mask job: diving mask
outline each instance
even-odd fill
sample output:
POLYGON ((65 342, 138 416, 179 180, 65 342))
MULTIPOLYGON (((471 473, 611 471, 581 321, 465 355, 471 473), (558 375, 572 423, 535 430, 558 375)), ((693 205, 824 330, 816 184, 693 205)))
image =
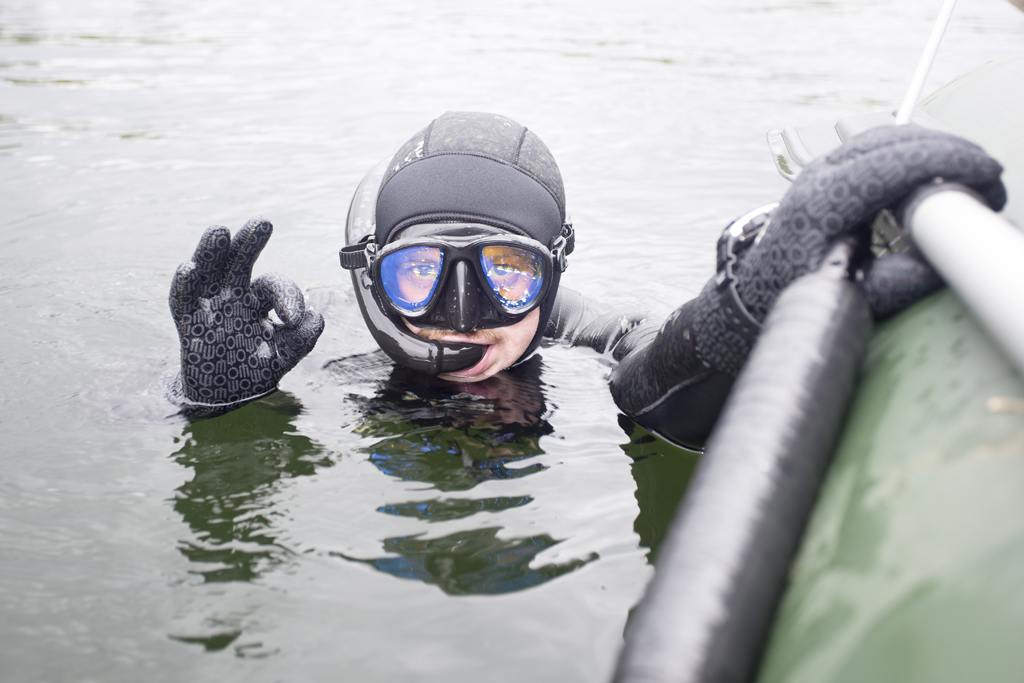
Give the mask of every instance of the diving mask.
POLYGON ((543 302, 549 291, 556 272, 561 273, 566 267, 567 244, 572 244, 572 227, 567 225, 549 249, 537 241, 484 225, 463 223, 420 224, 403 230, 398 238, 380 248, 371 241, 343 249, 341 255, 342 266, 348 269, 367 268, 379 299, 391 312, 424 327, 445 327, 464 333, 476 328, 497 327, 516 322, 543 302))

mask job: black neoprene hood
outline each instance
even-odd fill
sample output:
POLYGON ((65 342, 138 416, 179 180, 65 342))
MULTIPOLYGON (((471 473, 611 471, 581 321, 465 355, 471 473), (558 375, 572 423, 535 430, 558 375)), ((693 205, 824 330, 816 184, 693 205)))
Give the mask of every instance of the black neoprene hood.
MULTIPOLYGON (((396 153, 382 174, 380 164, 366 175, 353 198, 346 229, 346 246, 341 257, 343 266, 352 268, 353 284, 365 322, 380 347, 398 364, 433 375, 470 368, 482 358, 485 348, 481 345, 424 340, 411 332, 402 319, 382 305, 364 267, 347 263, 344 252, 364 243, 371 230, 377 246, 394 241, 402 230, 413 225, 451 222, 487 225, 533 239, 551 249, 565 226, 565 194, 560 172, 547 146, 533 133, 508 117, 488 113, 446 112, 413 137, 396 153)), ((562 268, 552 268, 548 292, 539 308, 537 331, 515 365, 529 357, 539 345, 554 309, 562 268)), ((572 252, 572 231, 567 229, 562 255, 572 252)))
POLYGON ((414 224, 441 221, 462 221, 489 225, 534 239, 549 247, 560 232, 565 219, 565 196, 561 175, 548 148, 535 134, 511 119, 500 115, 474 112, 447 112, 410 139, 393 158, 383 178, 377 198, 375 239, 378 245, 387 243, 401 230, 414 224))

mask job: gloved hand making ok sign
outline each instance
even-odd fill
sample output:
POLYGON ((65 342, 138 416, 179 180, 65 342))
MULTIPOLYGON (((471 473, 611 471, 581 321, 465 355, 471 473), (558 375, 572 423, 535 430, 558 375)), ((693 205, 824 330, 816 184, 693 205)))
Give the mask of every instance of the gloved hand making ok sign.
POLYGON ((182 407, 182 412, 191 417, 209 417, 227 412, 275 391, 280 378, 313 348, 324 327, 323 318, 315 310, 306 310, 303 295, 295 283, 280 274, 263 274, 250 283, 253 265, 269 239, 273 229, 268 221, 255 219, 250 221, 232 238, 227 228, 215 225, 205 231, 191 260, 179 266, 172 281, 169 304, 178 331, 181 348, 181 371, 171 390, 170 400, 182 407), (273 308, 281 323, 271 321, 267 315, 273 308))

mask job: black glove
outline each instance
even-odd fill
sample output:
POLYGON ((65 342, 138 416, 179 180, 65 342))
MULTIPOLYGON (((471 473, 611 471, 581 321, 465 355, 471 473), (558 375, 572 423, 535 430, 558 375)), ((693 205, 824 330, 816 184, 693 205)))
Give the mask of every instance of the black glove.
POLYGON ((898 313, 924 297, 941 288, 944 284, 941 278, 916 250, 912 248, 905 251, 885 255, 875 259, 865 268, 864 277, 860 284, 875 321, 880 321, 898 313))
MULTIPOLYGON (((767 228, 758 242, 749 241, 734 267, 737 301, 731 301, 720 277, 712 278, 697 298, 681 306, 664 322, 656 336, 636 345, 613 371, 610 388, 618 406, 641 424, 681 444, 699 444, 709 431, 757 335, 757 329, 783 289, 795 279, 817 269, 835 240, 850 236, 868 242, 872 222, 879 211, 897 204, 917 187, 938 178, 967 185, 977 190, 996 211, 1002 208, 1007 196, 999 178, 1003 168, 977 145, 953 135, 912 126, 885 126, 868 131, 806 167, 771 215, 767 228)), ((874 314, 880 317, 896 313, 941 284, 929 267, 912 254, 896 254, 876 260, 867 271, 864 286, 874 314)), ((754 227, 766 216, 754 218, 754 227)))
POLYGON ((306 311, 302 292, 289 278, 276 274, 265 274, 250 283, 253 265, 272 234, 272 226, 267 220, 250 220, 232 239, 228 228, 214 225, 205 231, 191 260, 179 266, 172 281, 169 302, 181 343, 181 370, 168 397, 191 417, 208 417, 229 411, 275 391, 280 378, 313 348, 324 327, 323 318, 313 309, 306 311), (273 308, 282 323, 272 322, 267 315, 273 308))
MULTIPOLYGON (((736 287, 741 302, 751 316, 762 323, 779 293, 793 280, 818 268, 832 243, 839 237, 852 236, 867 243, 872 222, 880 210, 893 207, 919 186, 938 178, 975 188, 994 210, 1001 210, 1007 195, 1000 179, 1002 167, 975 144, 957 136, 912 125, 879 127, 865 132, 805 168, 772 214, 769 226, 761 241, 744 252, 736 270, 736 287)), ((698 298, 696 349, 712 366, 730 375, 737 374, 754 340, 729 329, 712 280, 698 298)), ((889 315, 914 302, 919 295, 935 289, 935 276, 908 263, 884 264, 882 258, 876 273, 900 273, 901 295, 885 301, 884 311, 876 306, 876 313, 889 315), (920 271, 924 279, 917 288, 910 285, 906 278, 920 271)), ((868 277, 873 299, 884 299, 884 279, 868 277)))

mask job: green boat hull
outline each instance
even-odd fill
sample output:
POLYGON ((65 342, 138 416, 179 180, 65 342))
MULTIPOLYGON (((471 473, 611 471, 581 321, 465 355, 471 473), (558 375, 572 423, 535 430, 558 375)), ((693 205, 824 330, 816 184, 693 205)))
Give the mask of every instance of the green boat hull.
POLYGON ((760 676, 761 682, 844 681, 1020 681, 1024 666, 1024 516, 1024 382, 948 289, 877 328, 866 355, 862 381, 855 397, 835 457, 793 571, 792 583, 781 605, 760 676))

